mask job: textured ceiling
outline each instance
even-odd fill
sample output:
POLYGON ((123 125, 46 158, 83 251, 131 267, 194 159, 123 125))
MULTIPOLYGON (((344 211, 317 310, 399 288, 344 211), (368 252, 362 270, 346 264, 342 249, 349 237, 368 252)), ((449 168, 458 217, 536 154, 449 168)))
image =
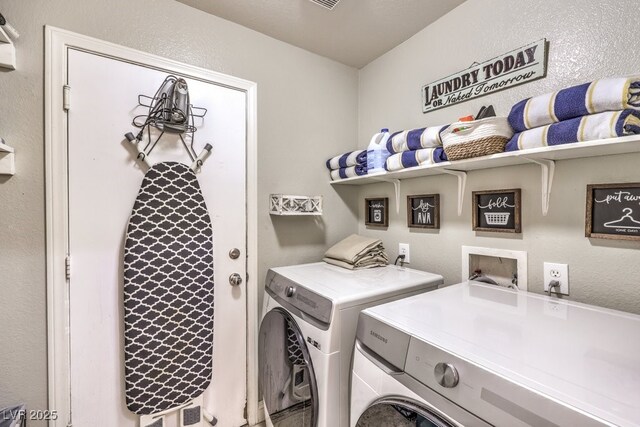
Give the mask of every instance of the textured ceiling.
POLYGON ((342 0, 330 11, 307 0, 176 0, 183 3, 217 16, 237 23, 283 41, 354 67, 360 68, 407 39, 460 4, 465 0, 342 0))

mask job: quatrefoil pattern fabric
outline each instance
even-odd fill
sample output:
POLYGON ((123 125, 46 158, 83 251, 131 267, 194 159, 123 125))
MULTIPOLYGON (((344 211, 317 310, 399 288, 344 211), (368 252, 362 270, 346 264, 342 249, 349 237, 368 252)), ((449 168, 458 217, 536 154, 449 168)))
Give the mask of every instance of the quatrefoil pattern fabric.
POLYGON ((287 338, 287 353, 289 361, 292 365, 305 365, 304 356, 296 332, 296 326, 291 324, 287 319, 286 323, 287 331, 286 330, 287 338))
POLYGON ((152 414, 185 404, 201 394, 209 386, 212 376, 214 305, 213 257, 212 227, 207 208, 195 175, 190 168, 178 162, 163 162, 153 166, 145 175, 128 224, 124 254, 125 366, 126 401, 128 409, 137 414, 152 414))

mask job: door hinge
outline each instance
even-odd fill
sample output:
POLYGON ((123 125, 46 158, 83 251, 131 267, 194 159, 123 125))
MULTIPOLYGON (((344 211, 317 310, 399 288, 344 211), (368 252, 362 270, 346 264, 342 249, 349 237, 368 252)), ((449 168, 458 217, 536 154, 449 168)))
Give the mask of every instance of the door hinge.
POLYGON ((65 276, 67 280, 69 280, 71 275, 71 262, 70 255, 67 255, 65 258, 65 276))
POLYGON ((69 85, 64 85, 63 88, 63 108, 65 111, 69 111, 70 107, 70 89, 71 89, 69 85))

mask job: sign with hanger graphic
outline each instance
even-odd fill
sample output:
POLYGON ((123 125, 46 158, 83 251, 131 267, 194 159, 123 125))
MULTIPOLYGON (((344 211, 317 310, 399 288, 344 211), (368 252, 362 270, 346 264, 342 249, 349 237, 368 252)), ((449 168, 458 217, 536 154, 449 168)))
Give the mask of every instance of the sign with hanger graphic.
POLYGON ((592 238, 631 240, 640 240, 640 183, 624 183, 620 184, 603 184, 587 186, 587 201, 585 227, 585 236, 592 238))

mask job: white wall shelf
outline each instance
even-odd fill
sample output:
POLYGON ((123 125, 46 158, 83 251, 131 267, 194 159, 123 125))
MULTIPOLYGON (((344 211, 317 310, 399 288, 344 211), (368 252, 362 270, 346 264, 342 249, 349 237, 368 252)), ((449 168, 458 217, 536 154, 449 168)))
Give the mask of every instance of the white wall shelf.
POLYGON ((384 172, 332 181, 331 185, 364 185, 382 182, 389 182, 394 183, 396 195, 396 207, 399 208, 399 188, 401 180, 437 175, 448 174, 458 176, 458 215, 462 214, 462 205, 466 184, 467 172, 478 170, 534 163, 540 165, 542 180, 542 211, 544 216, 548 213, 549 201, 555 168, 555 161, 573 159, 614 155, 640 152, 640 136, 634 135, 624 137, 606 139, 530 149, 511 152, 506 152, 480 157, 456 161, 449 161, 431 165, 418 166, 391 172, 384 172))
POLYGON ((12 70, 16 70, 16 58, 15 47, 11 39, 7 35, 5 31, 0 27, 0 67, 7 68, 12 70))
POLYGON ((293 216, 308 215, 322 215, 322 196, 303 196, 276 194, 270 194, 269 213, 272 215, 293 216))
POLYGON ((13 148, 3 143, 2 137, 0 140, 0 175, 15 175, 15 153, 13 148))

